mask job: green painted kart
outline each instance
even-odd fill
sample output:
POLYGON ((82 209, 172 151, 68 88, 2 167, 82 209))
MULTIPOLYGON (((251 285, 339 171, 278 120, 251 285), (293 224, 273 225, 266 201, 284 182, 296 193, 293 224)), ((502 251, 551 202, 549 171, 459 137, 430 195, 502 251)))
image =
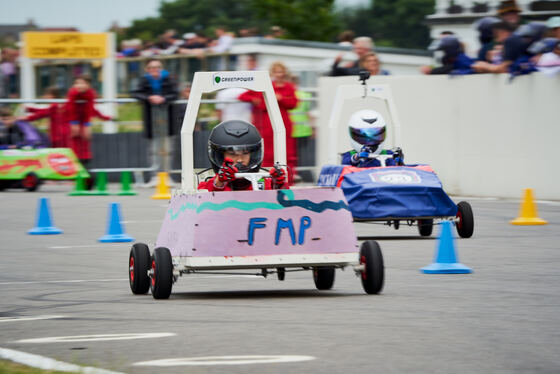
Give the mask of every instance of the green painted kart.
POLYGON ((84 179, 90 177, 88 172, 81 164, 72 150, 68 148, 45 148, 41 149, 10 149, 0 150, 0 190, 7 188, 23 188, 29 191, 35 191, 44 180, 71 180, 76 179, 80 174, 84 179))

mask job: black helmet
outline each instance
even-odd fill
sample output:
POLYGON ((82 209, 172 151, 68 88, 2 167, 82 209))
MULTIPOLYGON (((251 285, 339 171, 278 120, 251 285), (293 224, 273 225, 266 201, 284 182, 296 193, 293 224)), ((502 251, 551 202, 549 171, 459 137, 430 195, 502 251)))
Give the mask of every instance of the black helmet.
POLYGON ((521 25, 515 32, 515 34, 523 38, 527 38, 529 41, 533 42, 542 39, 547 29, 546 25, 541 23, 535 22, 530 22, 532 23, 521 25))
POLYGON ((494 17, 489 17, 484 17, 476 22, 476 28, 479 33, 479 40, 481 44, 485 44, 491 42, 493 39, 493 28, 494 24, 499 23, 501 19, 494 17))
POLYGON ((241 120, 228 120, 217 125, 211 132, 208 143, 208 154, 213 170, 217 173, 223 164, 225 156, 224 155, 226 151, 245 151, 250 153, 250 160, 248 166, 236 164, 236 166, 240 172, 257 172, 260 168, 263 159, 264 149, 263 140, 256 127, 249 123, 241 120))
POLYGON ((456 36, 452 35, 448 35, 436 40, 430 45, 429 49, 433 51, 443 51, 444 55, 443 58, 443 62, 446 63, 453 60, 462 52, 462 48, 461 44, 456 36))
POLYGON ((528 47, 528 52, 534 55, 550 52, 552 52, 556 46, 556 45, 560 43, 560 40, 556 38, 551 37, 547 37, 547 38, 542 39, 531 44, 529 48, 528 47))

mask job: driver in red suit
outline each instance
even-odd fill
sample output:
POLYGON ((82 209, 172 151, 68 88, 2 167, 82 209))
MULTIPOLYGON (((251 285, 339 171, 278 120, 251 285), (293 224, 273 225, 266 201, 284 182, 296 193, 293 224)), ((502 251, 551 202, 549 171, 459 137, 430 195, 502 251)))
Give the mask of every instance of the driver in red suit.
MULTIPOLYGON (((263 140, 257 129, 250 123, 239 120, 223 121, 213 129, 209 137, 208 152, 210 161, 216 175, 212 178, 199 184, 198 189, 205 189, 209 191, 226 191, 249 190, 253 189, 250 181, 244 178, 236 178, 235 174, 239 172, 244 173, 255 173, 260 170, 263 159, 263 140)), ((287 188, 285 171, 277 165, 270 170, 270 176, 258 182, 266 190, 287 188)))

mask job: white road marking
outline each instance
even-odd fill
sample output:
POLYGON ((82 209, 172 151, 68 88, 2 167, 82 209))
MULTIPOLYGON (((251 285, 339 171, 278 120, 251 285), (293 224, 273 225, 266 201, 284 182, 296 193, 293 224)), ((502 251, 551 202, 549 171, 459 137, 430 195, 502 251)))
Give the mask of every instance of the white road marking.
POLYGON ((28 366, 45 370, 52 370, 70 372, 75 372, 93 374, 123 374, 123 373, 106 370, 93 367, 84 367, 59 361, 46 357, 8 349, 0 348, 0 358, 28 366))
POLYGON ((143 339, 160 338, 173 336, 177 335, 174 333, 132 333, 128 334, 108 334, 92 335, 70 336, 52 337, 28 339, 19 340, 15 343, 55 343, 78 342, 86 342, 107 341, 124 340, 143 339))
POLYGON ((290 355, 281 356, 279 355, 247 355, 243 356, 211 356, 203 357, 183 358, 165 359, 139 362, 132 365, 135 366, 155 366, 159 367, 182 366, 198 366, 221 365, 237 365, 260 364, 282 363, 308 361, 316 359, 312 356, 290 355))
POLYGON ((33 284, 56 283, 78 283, 97 282, 101 282, 128 281, 128 278, 120 278, 118 279, 102 279, 80 280, 62 280, 40 281, 31 281, 9 282, 1 282, 0 285, 20 285, 33 284))
POLYGON ((64 318, 64 316, 60 315, 41 315, 43 316, 27 317, 4 317, 0 318, 0 323, 5 322, 14 322, 27 321, 42 320, 55 319, 64 318))

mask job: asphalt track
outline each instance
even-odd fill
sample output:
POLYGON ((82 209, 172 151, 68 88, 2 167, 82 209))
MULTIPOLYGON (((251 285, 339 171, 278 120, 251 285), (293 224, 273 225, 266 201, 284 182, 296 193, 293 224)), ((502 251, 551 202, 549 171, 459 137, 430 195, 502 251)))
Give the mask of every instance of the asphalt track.
POLYGON ((195 275, 179 278, 169 300, 155 301, 150 295, 134 296, 129 289, 127 272, 130 244, 101 244, 96 241, 105 231, 109 202, 121 202, 126 231, 139 242, 154 243, 167 203, 149 199, 152 190, 142 190, 136 197, 67 197, 68 185, 47 185, 34 194, 12 190, 0 193, 1 218, 0 233, 0 347, 40 355, 69 363, 127 373, 525 373, 560 373, 560 229, 560 203, 538 202, 539 216, 549 221, 548 226, 512 226, 507 222, 518 214, 519 201, 470 199, 475 215, 475 235, 470 239, 456 239, 455 246, 461 262, 475 270, 471 275, 423 275, 418 269, 432 262, 436 240, 419 238, 416 227, 392 228, 361 223, 355 225, 358 236, 372 236, 381 242, 386 268, 385 288, 380 296, 365 295, 359 279, 349 270, 337 272, 333 290, 316 291, 310 272, 287 273, 284 283, 272 276, 266 279, 258 277, 195 275), (55 225, 64 230, 63 235, 33 236, 25 234, 34 224, 38 197, 49 196, 55 225), (99 335, 149 334, 140 339, 106 340, 107 336, 88 340, 76 338, 43 342, 29 339, 99 335), (140 361, 200 358, 184 367, 176 360, 173 366, 137 366, 140 361), (277 362, 269 356, 281 356, 277 359, 296 362, 277 362))

